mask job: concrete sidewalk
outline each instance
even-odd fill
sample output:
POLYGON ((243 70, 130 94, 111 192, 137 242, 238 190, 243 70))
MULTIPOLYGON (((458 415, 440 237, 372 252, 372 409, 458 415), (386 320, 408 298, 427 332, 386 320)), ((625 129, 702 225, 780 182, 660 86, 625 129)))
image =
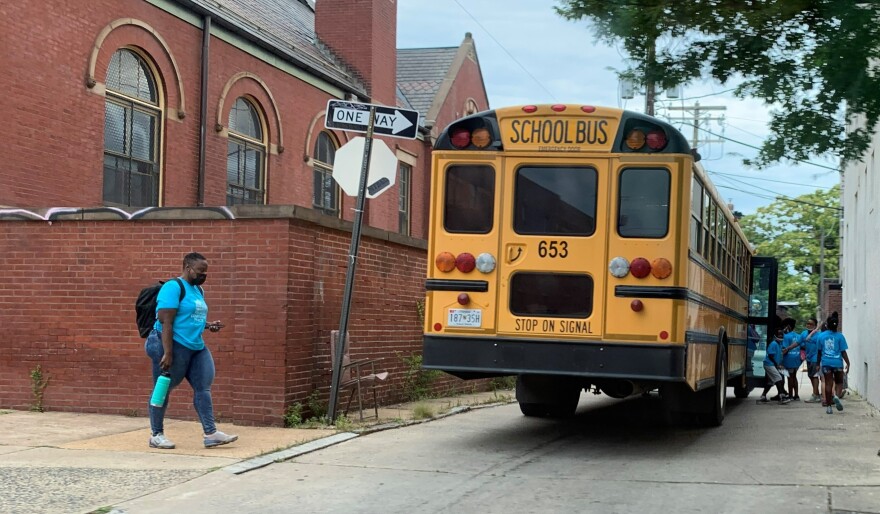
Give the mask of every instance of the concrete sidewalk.
POLYGON ((193 479, 213 471, 238 474, 373 431, 396 427, 424 420, 426 416, 446 415, 482 405, 512 401, 513 391, 480 393, 408 403, 380 408, 378 420, 370 409, 363 413, 372 417, 359 423, 357 413, 348 413, 356 421, 345 425, 345 432, 330 428, 291 429, 287 428, 238 426, 218 423, 218 430, 239 435, 239 440, 231 444, 210 449, 203 447, 201 425, 193 421, 166 420, 166 435, 177 444, 174 450, 156 450, 148 447, 149 423, 148 418, 55 412, 37 413, 33 412, 0 410, 0 512, 12 514, 23 513, 89 513, 120 502, 140 497, 193 479))

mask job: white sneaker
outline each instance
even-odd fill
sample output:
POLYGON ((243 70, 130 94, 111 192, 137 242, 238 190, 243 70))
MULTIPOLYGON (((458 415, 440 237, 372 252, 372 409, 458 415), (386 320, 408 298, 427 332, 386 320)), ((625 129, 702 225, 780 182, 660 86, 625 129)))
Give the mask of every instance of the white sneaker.
POLYGON ((216 432, 210 435, 204 435, 204 446, 207 448, 223 445, 236 441, 239 437, 236 435, 228 435, 220 431, 216 431, 216 432))
POLYGON ((164 449, 175 449, 175 444, 171 441, 165 437, 163 433, 158 434, 150 437, 149 441, 149 445, 151 448, 164 449))

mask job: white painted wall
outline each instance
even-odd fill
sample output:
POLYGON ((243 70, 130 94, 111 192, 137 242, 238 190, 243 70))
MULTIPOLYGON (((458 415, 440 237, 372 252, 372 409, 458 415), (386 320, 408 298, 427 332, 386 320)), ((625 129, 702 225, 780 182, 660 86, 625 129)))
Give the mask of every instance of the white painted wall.
MULTIPOLYGON (((880 267, 880 177, 876 177, 880 169, 880 131, 874 137, 871 146, 861 162, 848 164, 842 177, 842 205, 845 210, 841 228, 842 242, 841 280, 843 288, 842 332, 846 338, 850 349, 848 353, 851 363, 849 386, 867 399, 873 406, 880 406, 880 267)), ((850 119, 850 126, 864 126, 864 116, 850 119)))

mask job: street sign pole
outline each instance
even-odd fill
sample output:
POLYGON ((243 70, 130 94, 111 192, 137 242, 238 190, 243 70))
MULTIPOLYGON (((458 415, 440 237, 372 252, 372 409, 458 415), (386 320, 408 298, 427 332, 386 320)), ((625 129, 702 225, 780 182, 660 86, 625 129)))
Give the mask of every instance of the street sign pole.
POLYGON ((332 379, 328 410, 329 423, 335 423, 337 410, 337 399, 342 373, 342 364, 347 338, 347 328, 349 317, 354 278, 361 235, 361 231, 373 138, 374 123, 376 107, 370 106, 369 122, 365 138, 363 158, 351 240, 348 267, 344 291, 338 338, 334 349, 332 379))

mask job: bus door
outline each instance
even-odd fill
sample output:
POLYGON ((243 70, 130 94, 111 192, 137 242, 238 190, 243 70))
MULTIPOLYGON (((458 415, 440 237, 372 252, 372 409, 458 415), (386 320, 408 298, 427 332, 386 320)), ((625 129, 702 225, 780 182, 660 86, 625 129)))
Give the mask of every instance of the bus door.
POLYGON ((500 225, 501 229, 498 265, 499 288, 498 293, 497 332, 501 334, 546 339, 601 338, 603 307, 607 272, 606 243, 610 162, 604 159, 580 159, 536 160, 522 158, 508 158, 504 160, 500 225))
POLYGON ((763 363, 766 353, 767 346, 775 331, 776 317, 778 264, 776 259, 771 257, 751 257, 751 287, 749 301, 749 312, 747 332, 747 352, 749 361, 747 363, 747 382, 750 387, 758 387, 764 385, 765 377, 763 363))

